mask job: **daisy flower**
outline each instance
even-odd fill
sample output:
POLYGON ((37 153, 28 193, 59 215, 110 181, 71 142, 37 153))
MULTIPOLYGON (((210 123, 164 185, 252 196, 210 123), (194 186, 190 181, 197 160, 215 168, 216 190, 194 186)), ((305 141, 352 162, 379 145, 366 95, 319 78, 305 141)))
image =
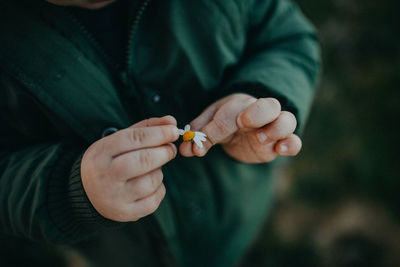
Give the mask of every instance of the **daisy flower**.
POLYGON ((187 142, 190 141, 194 142, 200 148, 204 147, 203 146, 202 142, 206 141, 206 137, 207 135, 201 132, 195 131, 191 131, 190 128, 191 128, 190 125, 186 125, 184 129, 185 130, 179 129, 180 136, 181 134, 183 137, 183 141, 187 142))

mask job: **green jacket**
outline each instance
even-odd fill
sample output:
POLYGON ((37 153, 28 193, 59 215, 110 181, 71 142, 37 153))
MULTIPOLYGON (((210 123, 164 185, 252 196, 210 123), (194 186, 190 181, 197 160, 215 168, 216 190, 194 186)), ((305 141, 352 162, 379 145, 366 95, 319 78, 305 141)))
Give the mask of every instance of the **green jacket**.
POLYGON ((149 233, 159 231, 155 243, 165 238, 167 246, 180 264, 186 266, 229 266, 238 261, 255 236, 270 208, 274 189, 272 175, 273 164, 250 165, 238 162, 225 155, 221 148, 215 146, 205 158, 177 158, 163 168, 167 193, 165 200, 154 214, 138 222, 122 224, 109 221, 99 215, 88 201, 81 184, 79 173, 80 156, 90 144, 100 138, 104 129, 111 126, 121 129, 145 118, 170 114, 176 117, 180 127, 191 121, 206 107, 219 98, 235 92, 243 92, 259 97, 277 97, 285 109, 295 113, 301 128, 309 111, 319 67, 319 49, 314 30, 294 4, 286 0, 203 0, 199 1, 179 0, 144 0, 139 9, 131 8, 132 22, 125 64, 122 69, 116 67, 81 24, 67 12, 65 8, 53 6, 41 0, 5 0, 0 3, 0 118, 0 232, 40 241, 65 244, 71 244, 95 255, 96 249, 87 245, 95 241, 101 248, 111 244, 122 251, 107 250, 103 256, 126 257, 126 262, 134 259, 127 247, 139 249, 134 232, 144 225, 149 233))

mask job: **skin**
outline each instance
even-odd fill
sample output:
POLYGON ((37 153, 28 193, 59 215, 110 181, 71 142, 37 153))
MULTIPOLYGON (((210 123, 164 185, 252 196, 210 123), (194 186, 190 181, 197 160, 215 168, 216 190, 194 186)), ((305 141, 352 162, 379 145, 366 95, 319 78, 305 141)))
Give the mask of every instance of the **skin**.
MULTIPOLYGON (((179 138, 176 119, 171 116, 166 116, 161 118, 153 118, 142 121, 99 140, 91 145, 84 154, 81 165, 81 174, 83 186, 89 199, 97 211, 106 218, 121 222, 135 221, 152 213, 158 208, 165 195, 165 189, 161 167, 176 157, 177 150, 173 142, 179 138)), ((220 144, 228 155, 240 161, 248 163, 256 163, 271 162, 278 156, 294 156, 301 150, 301 139, 293 133, 296 127, 296 120, 293 114, 281 110, 280 102, 273 98, 263 98, 257 99, 247 94, 233 94, 222 99, 211 105, 191 123, 192 129, 198 129, 208 135, 208 140, 204 143, 203 149, 190 142, 183 142, 180 146, 180 153, 184 156, 205 156, 213 145, 220 144)))
POLYGON ((210 106, 201 114, 190 123, 192 129, 201 131, 207 134, 207 141, 203 143, 203 148, 199 148, 196 144, 188 142, 181 143, 179 150, 181 154, 186 157, 197 156, 201 157, 206 155, 213 145, 220 144, 227 154, 241 162, 250 163, 258 163, 271 162, 278 156, 294 156, 300 151, 302 144, 301 139, 294 133, 297 123, 295 116, 291 113, 286 111, 281 111, 281 106, 278 100, 274 98, 261 98, 257 99, 249 95, 243 94, 234 94, 221 99, 210 106))
POLYGON ((81 164, 81 178, 84 189, 90 201, 96 210, 104 217, 112 220, 122 222, 135 221, 152 213, 157 209, 164 197, 166 191, 163 182, 163 175, 161 167, 173 159, 177 153, 177 149, 172 142, 176 141, 179 137, 176 121, 171 115, 160 118, 152 118, 137 123, 126 129, 121 130, 94 143, 84 153, 81 164))
MULTIPOLYGON (((126 129, 121 130, 94 143, 86 151, 82 159, 81 172, 82 183, 89 200, 97 211, 103 216, 111 220, 122 222, 135 221, 152 213, 158 208, 166 193, 163 179, 162 166, 174 159, 178 150, 172 142, 176 141, 179 137, 176 120, 171 115, 160 118, 152 118, 137 123, 126 129)), ((188 157, 196 156, 201 157, 205 156, 213 145, 220 144, 227 154, 239 161, 247 163, 260 163, 271 162, 278 156, 294 156, 300 151, 302 144, 300 138, 293 133, 297 124, 295 116, 290 112, 282 111, 279 101, 273 98, 257 98, 244 94, 233 94, 214 103, 190 123, 192 130, 204 132, 208 138, 202 149, 190 142, 181 143, 179 150, 182 155, 188 157)), ((75 6, 90 9, 99 9, 117 0, 46 0, 51 3, 64 6, 75 6)))

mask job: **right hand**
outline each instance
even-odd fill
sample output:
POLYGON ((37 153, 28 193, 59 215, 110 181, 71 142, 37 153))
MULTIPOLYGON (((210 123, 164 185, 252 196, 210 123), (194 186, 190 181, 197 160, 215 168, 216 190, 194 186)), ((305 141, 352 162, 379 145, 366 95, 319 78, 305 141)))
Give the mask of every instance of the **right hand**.
POLYGON ((165 189, 161 167, 176 156, 177 150, 173 142, 179 138, 179 133, 176 126, 177 122, 171 115, 160 118, 153 118, 141 121, 128 128, 121 130, 94 143, 84 153, 81 164, 81 174, 83 187, 90 201, 96 210, 104 217, 119 222, 135 221, 152 213, 158 208, 165 195, 165 189))

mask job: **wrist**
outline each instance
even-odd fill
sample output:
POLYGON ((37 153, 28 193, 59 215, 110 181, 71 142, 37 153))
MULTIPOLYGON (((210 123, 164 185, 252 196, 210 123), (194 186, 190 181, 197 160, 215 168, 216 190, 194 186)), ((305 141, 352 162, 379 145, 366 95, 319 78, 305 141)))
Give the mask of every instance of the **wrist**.
POLYGON ((80 168, 82 157, 81 152, 75 151, 66 151, 58 160, 54 168, 48 184, 48 195, 47 206, 49 214, 53 222, 60 232, 60 241, 68 243, 85 239, 96 233, 102 229, 112 227, 116 227, 121 224, 110 220, 103 217, 95 210, 87 197, 83 187, 80 172, 80 168))

